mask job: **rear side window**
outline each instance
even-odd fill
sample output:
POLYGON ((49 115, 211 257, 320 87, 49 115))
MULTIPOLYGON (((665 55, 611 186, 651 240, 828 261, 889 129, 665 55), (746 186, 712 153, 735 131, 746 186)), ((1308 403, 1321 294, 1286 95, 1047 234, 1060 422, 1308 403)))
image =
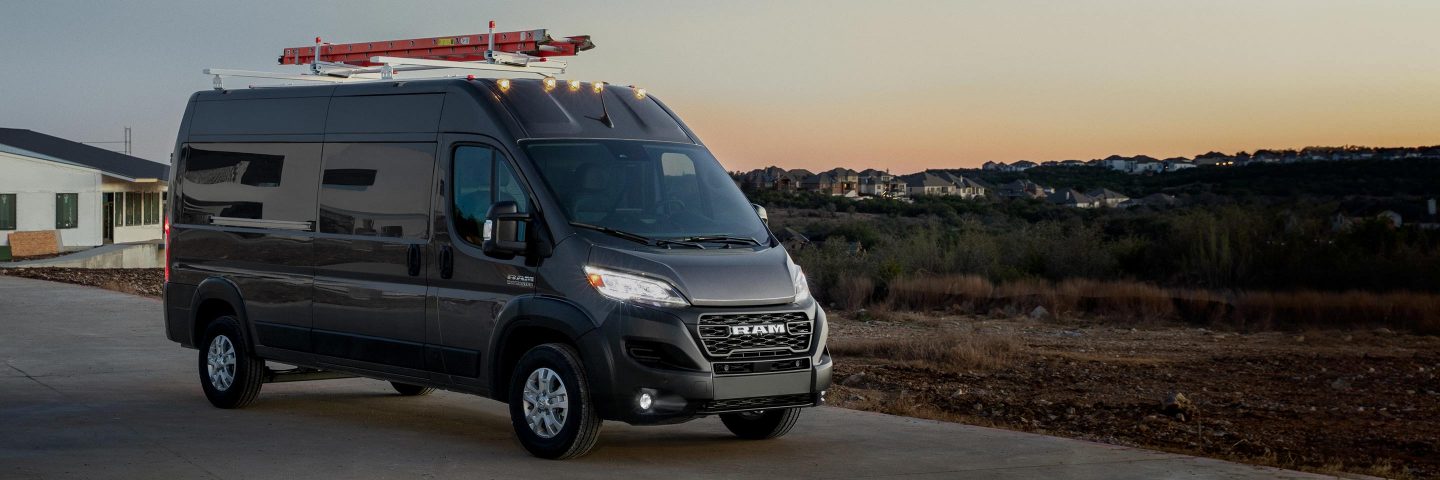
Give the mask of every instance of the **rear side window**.
POLYGON ((317 143, 215 143, 190 145, 182 160, 177 180, 181 185, 180 223, 209 224, 215 218, 224 218, 300 222, 314 222, 316 191, 319 179, 321 145, 317 143))
POLYGON ((319 225, 322 233, 418 239, 427 237, 434 168, 435 143, 328 143, 325 148, 319 205, 319 225))
POLYGON ((529 212, 528 195, 504 156, 492 148, 483 146, 463 146, 456 149, 454 156, 452 191, 452 217, 456 235, 468 243, 480 245, 483 239, 481 232, 485 216, 492 204, 502 201, 512 201, 516 203, 520 212, 529 212))

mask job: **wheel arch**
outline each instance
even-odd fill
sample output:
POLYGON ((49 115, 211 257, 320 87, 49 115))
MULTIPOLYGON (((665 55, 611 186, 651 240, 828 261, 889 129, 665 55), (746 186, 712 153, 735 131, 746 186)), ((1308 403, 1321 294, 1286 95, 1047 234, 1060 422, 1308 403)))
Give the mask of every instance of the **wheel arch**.
MULTIPOLYGON (((596 328, 595 323, 587 313, 577 305, 560 298, 537 296, 527 296, 514 299, 506 305, 497 319, 497 334, 492 337, 489 350, 490 397, 502 401, 508 401, 509 383, 514 367, 524 353, 535 346, 547 343, 565 343, 582 352, 586 347, 581 341, 581 337, 596 328)), ((587 374, 595 366, 586 365, 587 374)))
MULTIPOLYGON (((203 340, 206 325, 213 319, 227 314, 235 316, 247 336, 253 338, 252 328, 245 312, 244 303, 238 287, 230 280, 219 277, 211 277, 201 282, 197 287, 191 304, 192 324, 191 336, 193 344, 199 346, 203 340)), ((248 350, 253 347, 248 341, 244 347, 248 350)))

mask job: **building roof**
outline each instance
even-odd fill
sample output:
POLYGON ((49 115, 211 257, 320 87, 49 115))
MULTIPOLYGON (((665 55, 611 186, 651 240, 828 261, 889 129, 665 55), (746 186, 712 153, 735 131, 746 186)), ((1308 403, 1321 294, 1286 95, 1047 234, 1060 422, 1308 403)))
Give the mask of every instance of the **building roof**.
POLYGON ((0 128, 0 145, 12 147, 6 151, 48 161, 54 161, 96 169, 107 175, 128 180, 145 179, 156 179, 167 182, 169 175, 169 165, 163 164, 116 152, 24 129, 0 128))

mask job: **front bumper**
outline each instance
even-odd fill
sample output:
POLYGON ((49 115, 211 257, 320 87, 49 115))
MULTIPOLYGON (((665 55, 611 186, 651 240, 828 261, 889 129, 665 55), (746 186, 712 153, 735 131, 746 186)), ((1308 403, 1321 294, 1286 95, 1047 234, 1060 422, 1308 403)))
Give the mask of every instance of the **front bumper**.
MULTIPOLYGON (((693 332, 699 315, 723 310, 687 309, 676 311, 626 305, 616 308, 600 327, 581 337, 580 344, 592 395, 603 418, 635 424, 660 424, 684 421, 699 416, 735 411, 814 406, 824 401, 821 394, 831 383, 833 363, 825 347, 828 332, 824 312, 812 302, 805 306, 791 305, 788 310, 805 310, 814 320, 814 330, 808 351, 786 356, 760 359, 715 359, 704 354, 693 332), (716 373, 717 364, 751 364, 745 373, 716 373), (642 394, 649 394, 653 402, 649 409, 640 409, 638 400, 642 394), (636 349, 657 351, 660 362, 647 355, 636 356, 636 349)), ((776 310, 772 307, 765 309, 723 309, 725 313, 776 310)))

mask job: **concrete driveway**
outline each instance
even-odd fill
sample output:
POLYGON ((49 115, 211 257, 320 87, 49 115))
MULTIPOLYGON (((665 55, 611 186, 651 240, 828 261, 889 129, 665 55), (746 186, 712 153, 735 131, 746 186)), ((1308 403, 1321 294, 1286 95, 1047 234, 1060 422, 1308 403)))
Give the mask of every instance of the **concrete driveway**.
POLYGON ((92 288, 0 276, 0 423, 0 478, 406 478, 429 477, 502 478, 878 478, 1310 478, 1300 473, 1038 435, 830 408, 809 409, 789 437, 760 443, 735 440, 714 417, 676 426, 637 427, 607 422, 598 447, 587 457, 561 463, 530 458, 513 438, 505 406, 487 399, 446 392, 415 398, 397 397, 384 382, 355 379, 265 385, 258 402, 243 411, 211 408, 201 392, 195 370, 197 353, 165 340, 159 301, 92 288))

